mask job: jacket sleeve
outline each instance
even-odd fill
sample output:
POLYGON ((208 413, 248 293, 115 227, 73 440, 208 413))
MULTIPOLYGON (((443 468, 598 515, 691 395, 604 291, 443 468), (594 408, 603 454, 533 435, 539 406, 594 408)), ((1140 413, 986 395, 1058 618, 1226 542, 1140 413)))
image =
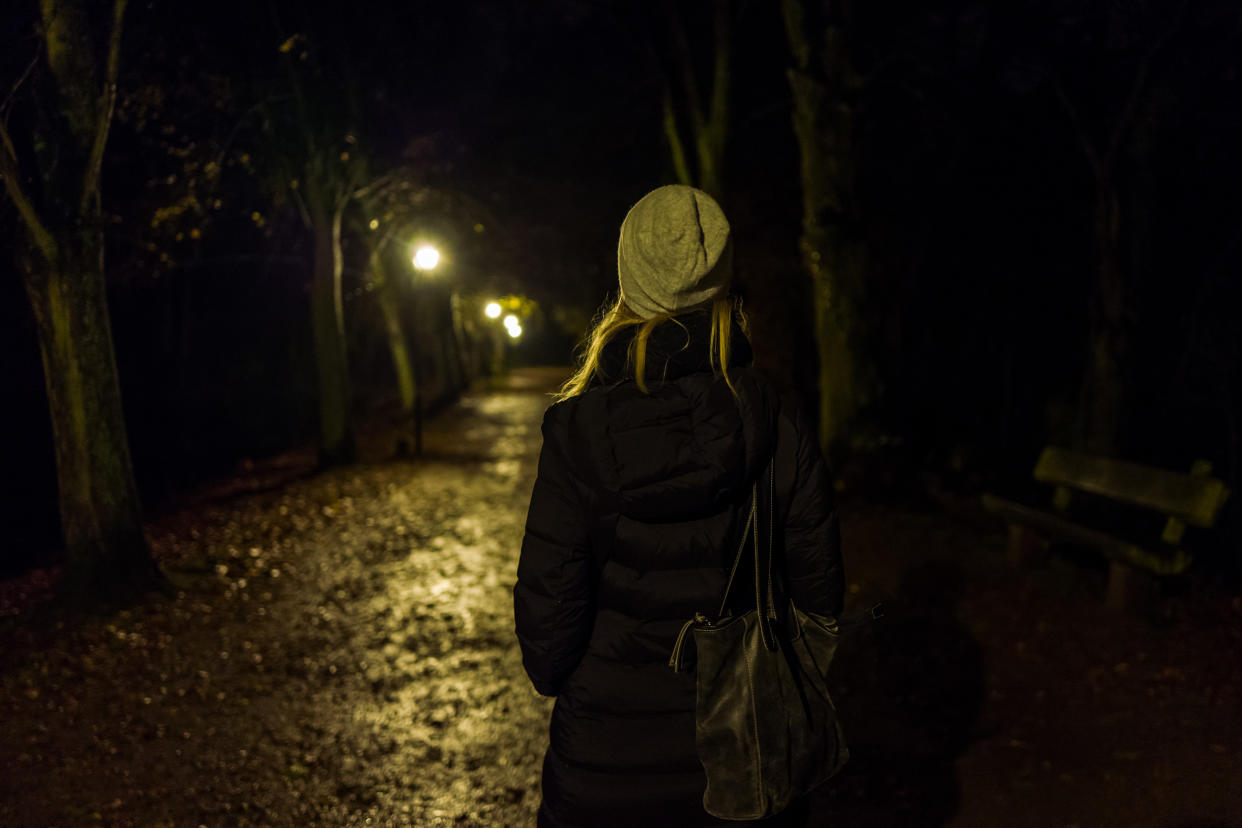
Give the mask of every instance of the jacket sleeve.
POLYGON ((796 409, 793 418, 796 453, 794 484, 784 530, 787 575, 790 596, 799 608, 823 615, 838 616, 843 607, 844 579, 839 520, 831 477, 811 425, 796 409))
POLYGON ((526 671, 538 693, 547 696, 556 696, 585 653, 594 619, 595 587, 589 535, 589 520, 572 477, 566 443, 567 430, 559 424, 555 406, 544 415, 543 442, 520 554, 514 596, 516 630, 526 671))

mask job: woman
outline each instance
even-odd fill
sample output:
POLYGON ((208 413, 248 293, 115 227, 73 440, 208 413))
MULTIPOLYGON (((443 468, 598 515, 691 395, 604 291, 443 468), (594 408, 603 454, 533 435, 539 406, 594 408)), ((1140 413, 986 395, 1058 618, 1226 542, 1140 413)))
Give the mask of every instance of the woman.
MULTIPOLYGON (((543 768, 540 826, 725 826, 702 810, 705 776, 695 750, 695 683, 693 671, 675 673, 667 664, 679 627, 696 613, 715 614, 753 485, 772 459, 776 477, 775 519, 784 583, 798 607, 827 615, 839 614, 843 590, 838 528, 827 471, 810 428, 754 370, 740 310, 728 293, 731 250, 728 224, 717 203, 701 191, 675 184, 652 191, 632 208, 622 224, 618 249, 620 297, 592 331, 583 363, 545 414, 538 474, 531 500, 514 593, 516 626, 526 670, 538 693, 557 697, 551 721, 551 744, 543 768)), ((778 819, 785 825, 799 818, 797 807, 778 819)))

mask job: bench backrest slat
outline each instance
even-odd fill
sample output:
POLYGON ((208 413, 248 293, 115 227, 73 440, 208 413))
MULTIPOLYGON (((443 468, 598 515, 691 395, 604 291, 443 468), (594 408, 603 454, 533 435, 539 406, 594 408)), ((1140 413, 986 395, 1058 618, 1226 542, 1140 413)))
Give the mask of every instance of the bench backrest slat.
POLYGON ((1033 475, 1039 481, 1088 492, 1178 518, 1192 525, 1205 528, 1213 526, 1229 492, 1222 481, 1208 476, 1194 476, 1050 446, 1042 452, 1033 475))

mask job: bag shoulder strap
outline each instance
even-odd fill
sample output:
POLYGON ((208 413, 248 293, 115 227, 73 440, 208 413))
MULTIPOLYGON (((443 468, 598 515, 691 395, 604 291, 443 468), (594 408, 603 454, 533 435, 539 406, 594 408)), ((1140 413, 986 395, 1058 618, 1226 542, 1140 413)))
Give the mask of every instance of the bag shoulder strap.
POLYGON ((752 487, 750 508, 736 555, 724 590, 716 618, 723 617, 749 540, 752 552, 751 558, 754 568, 755 609, 757 613, 761 635, 765 645, 771 650, 776 650, 776 641, 772 626, 777 616, 772 579, 773 539, 775 474, 775 457, 769 461, 763 475, 752 487), (765 557, 761 544, 761 527, 764 510, 766 515, 767 553, 765 557), (760 508, 760 483, 766 476, 767 482, 766 510, 760 508))
POLYGON ((757 527, 756 522, 757 514, 758 487, 756 483, 751 492, 750 506, 747 519, 741 534, 741 539, 722 595, 720 605, 715 617, 719 618, 724 615, 737 573, 740 567, 743 554, 754 529, 757 534, 757 527))

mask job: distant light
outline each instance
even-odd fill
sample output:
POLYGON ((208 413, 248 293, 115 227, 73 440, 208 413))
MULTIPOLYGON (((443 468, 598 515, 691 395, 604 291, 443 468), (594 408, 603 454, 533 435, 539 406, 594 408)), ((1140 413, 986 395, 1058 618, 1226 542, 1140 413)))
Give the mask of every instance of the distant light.
POLYGON ((484 311, 487 318, 495 319, 499 317, 502 311, 501 306, 496 302, 489 302, 486 306, 484 311))
POLYGON ((369 227, 373 230, 378 228, 379 224, 378 219, 372 219, 369 223, 369 227))
POLYGON ((422 246, 417 250, 413 256, 413 264, 415 268, 422 270, 431 270, 435 268, 438 263, 440 255, 438 251, 434 247, 428 246, 422 246))
POLYGON ((515 326, 519 326, 519 321, 515 315, 511 314, 505 316, 503 323, 507 328, 511 328, 515 326))
POLYGON ((520 337, 522 333, 521 325, 515 322, 512 326, 507 326, 507 332, 511 338, 516 339, 520 337))

